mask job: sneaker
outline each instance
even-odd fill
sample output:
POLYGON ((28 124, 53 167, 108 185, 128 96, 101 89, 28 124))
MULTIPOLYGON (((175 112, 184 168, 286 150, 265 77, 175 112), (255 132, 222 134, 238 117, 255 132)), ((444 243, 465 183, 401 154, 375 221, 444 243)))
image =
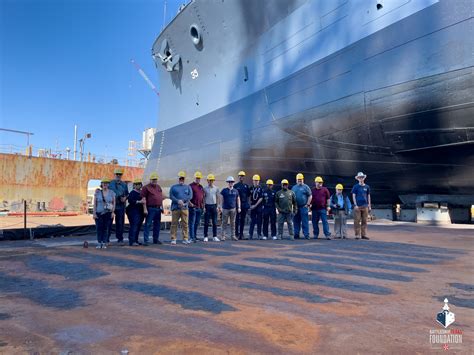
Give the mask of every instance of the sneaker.
POLYGON ((226 239, 225 235, 224 237, 223 235, 220 239, 221 241, 225 241, 226 239))
POLYGON ((235 236, 232 236, 231 239, 235 241, 236 241, 240 240, 235 236))
POLYGON ((213 237, 213 241, 216 242, 220 242, 220 239, 217 237, 213 237))
POLYGON ((105 244, 103 244, 102 247, 102 249, 107 249, 107 245, 105 244))
POLYGON ((358 240, 361 238, 359 236, 355 236, 355 239, 358 240))
POLYGON ((263 240, 263 237, 260 235, 258 235, 257 238, 257 240, 263 240))
POLYGON ((102 243, 100 243, 96 245, 96 249, 101 249, 102 247, 102 243))
POLYGON ((342 239, 347 239, 347 237, 346 236, 342 236, 342 239))
POLYGON ((264 236, 260 239, 264 240, 267 240, 267 237, 264 236))
POLYGON ((126 245, 125 244, 123 241, 117 241, 117 245, 122 246, 126 245))
POLYGON ((329 236, 328 236, 324 239, 329 240, 333 239, 329 236))
POLYGON ((208 242, 208 237, 204 237, 203 242, 208 242))
POLYGON ((157 240, 158 241, 153 241, 153 244, 156 244, 160 245, 163 243, 161 241, 157 240))
MULTIPOLYGON (((295 237, 293 236, 289 236, 289 240, 295 240, 295 237)), ((298 237, 298 239, 299 239, 299 238, 298 237)))
POLYGON ((273 235, 272 240, 277 240, 278 239, 275 235, 274 237, 273 235))
MULTIPOLYGON (((307 240, 308 240, 311 238, 308 236, 303 237, 307 240)), ((318 239, 316 238, 318 237, 314 238, 314 239, 318 239)))
POLYGON ((176 243, 177 245, 176 240, 171 240, 171 245, 176 245, 176 243))
POLYGON ((186 244, 191 244, 191 242, 187 239, 186 239, 182 241, 182 244, 188 245, 186 244))
POLYGON ((371 239, 370 238, 366 236, 362 236, 361 238, 367 240, 371 239))

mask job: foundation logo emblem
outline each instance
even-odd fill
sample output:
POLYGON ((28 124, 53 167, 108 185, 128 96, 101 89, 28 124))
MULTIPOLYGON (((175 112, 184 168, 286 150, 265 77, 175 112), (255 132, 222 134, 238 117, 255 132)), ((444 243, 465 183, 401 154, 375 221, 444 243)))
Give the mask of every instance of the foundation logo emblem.
POLYGON ((455 321, 455 314, 449 310, 448 301, 447 297, 444 300, 444 304, 442 312, 438 313, 436 317, 437 322, 439 323, 446 328, 450 325, 455 321))

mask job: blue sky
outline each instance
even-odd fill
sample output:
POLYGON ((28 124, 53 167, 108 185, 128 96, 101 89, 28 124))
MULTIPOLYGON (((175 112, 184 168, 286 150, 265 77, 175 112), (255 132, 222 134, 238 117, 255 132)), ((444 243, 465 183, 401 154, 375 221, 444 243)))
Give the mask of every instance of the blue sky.
MULTIPOLYGON (((35 148, 47 148, 63 150, 67 147, 73 148, 74 136, 74 124, 78 125, 79 138, 90 131, 92 138, 87 141, 85 149, 99 156, 126 158, 129 139, 141 141, 143 128, 157 127, 159 100, 131 64, 129 59, 134 58, 141 66, 153 82, 158 86, 158 75, 151 58, 151 46, 162 28, 164 0, 0 0, 0 128, 5 128, 33 132, 30 142, 35 148)), ((18 148, 26 146, 26 137, 20 135, 0 132, 0 152, 13 143, 18 148)), ((171 20, 180 4, 187 0, 167 0, 167 23, 171 20)))

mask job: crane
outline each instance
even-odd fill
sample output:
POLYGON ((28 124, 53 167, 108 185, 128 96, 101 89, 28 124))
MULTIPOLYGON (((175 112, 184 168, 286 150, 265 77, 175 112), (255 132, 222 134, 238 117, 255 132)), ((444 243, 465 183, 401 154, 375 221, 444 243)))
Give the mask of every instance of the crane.
POLYGON ((132 65, 136 68, 138 72, 147 83, 151 89, 155 92, 155 94, 159 97, 160 95, 156 87, 155 86, 148 77, 143 70, 134 59, 129 60, 131 61, 132 65))

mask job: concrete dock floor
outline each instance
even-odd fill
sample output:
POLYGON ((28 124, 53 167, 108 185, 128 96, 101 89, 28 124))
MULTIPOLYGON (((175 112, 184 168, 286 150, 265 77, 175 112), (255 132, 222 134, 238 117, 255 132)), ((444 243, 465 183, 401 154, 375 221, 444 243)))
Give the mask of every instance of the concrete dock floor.
MULTIPOLYGON (((93 236, 82 238, 60 238, 0 243, 0 353, 118 354, 125 349, 131 354, 169 353, 186 354, 297 354, 367 353, 420 354, 445 352, 442 344, 430 344, 430 331, 445 329, 436 322, 436 314, 442 310, 444 297, 448 298, 451 311, 456 314, 456 321, 447 328, 462 332, 462 344, 449 344, 449 353, 472 354, 474 346, 474 231, 470 229, 452 229, 393 223, 389 225, 370 225, 370 241, 343 240, 245 241, 170 246, 122 247, 113 245, 106 250, 96 250, 92 244, 87 250, 82 247, 83 240, 94 240, 93 236)), ((165 232, 162 239, 169 240, 169 235, 165 232)))

